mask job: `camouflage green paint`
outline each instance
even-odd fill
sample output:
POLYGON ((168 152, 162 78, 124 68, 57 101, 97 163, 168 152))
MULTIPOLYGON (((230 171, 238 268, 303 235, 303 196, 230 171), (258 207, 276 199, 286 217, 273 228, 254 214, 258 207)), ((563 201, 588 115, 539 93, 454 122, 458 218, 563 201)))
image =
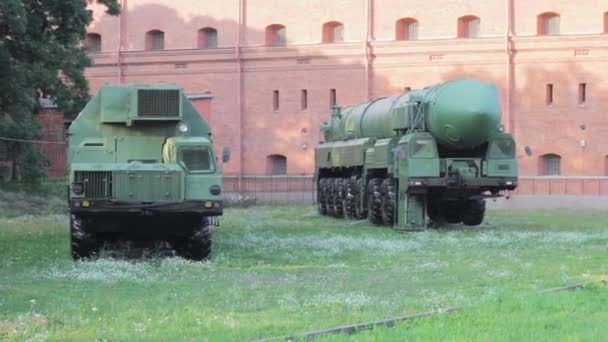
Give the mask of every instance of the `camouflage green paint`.
MULTIPOLYGON (((456 80, 344 108, 335 108, 330 119, 321 125, 325 140, 315 148, 316 174, 318 179, 325 177, 392 177, 398 180, 399 202, 396 206, 397 227, 425 226, 426 198, 429 193, 423 184, 415 191, 410 188, 412 180, 425 179, 436 186, 448 188, 446 184, 454 181, 472 184, 484 184, 478 188, 497 189, 515 188, 517 174, 517 162, 515 158, 515 142, 510 134, 503 133, 500 122, 501 110, 496 86, 476 80, 456 80), (510 182, 505 186, 505 178, 510 182)), ((474 191, 463 184, 463 199, 475 195, 474 191)))
POLYGON ((209 127, 179 87, 166 84, 131 84, 127 85, 105 85, 93 97, 69 128, 69 144, 68 148, 70 176, 70 199, 87 198, 87 193, 74 193, 75 176, 78 171, 88 176, 103 170, 112 174, 111 195, 102 198, 131 202, 174 202, 178 205, 188 200, 205 200, 222 202, 222 195, 209 192, 212 186, 222 187, 222 176, 216 157, 209 127), (179 155, 189 153, 208 152, 208 159, 203 155, 203 165, 190 170, 179 155), (183 132, 178 127, 186 125, 187 130, 183 132))

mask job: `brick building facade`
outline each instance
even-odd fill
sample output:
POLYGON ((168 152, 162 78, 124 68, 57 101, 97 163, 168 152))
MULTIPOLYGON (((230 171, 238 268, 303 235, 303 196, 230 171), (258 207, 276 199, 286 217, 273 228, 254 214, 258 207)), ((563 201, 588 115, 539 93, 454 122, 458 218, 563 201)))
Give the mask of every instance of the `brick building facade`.
POLYGON ((47 172, 49 177, 58 178, 65 177, 66 173, 66 163, 67 159, 66 148, 66 123, 64 120, 63 114, 52 101, 44 100, 40 100, 41 110, 38 114, 37 117, 41 125, 41 134, 42 142, 35 143, 36 147, 45 155, 47 162, 47 172))
POLYGON ((102 7, 93 6, 94 14, 87 41, 94 64, 87 72, 92 92, 105 82, 171 82, 179 84, 188 94, 213 93, 213 110, 210 119, 217 145, 231 145, 234 158, 223 167, 227 173, 258 174, 278 173, 309 174, 313 173, 313 150, 320 137, 319 126, 329 115, 332 102, 348 105, 456 78, 473 77, 497 83, 501 91, 504 124, 517 138, 521 175, 608 176, 608 99, 604 95, 608 87, 608 1, 586 0, 512 0, 492 1, 470 0, 309 0, 305 1, 257 0, 197 1, 193 0, 123 0, 121 17, 106 16, 102 7), (527 145, 532 152, 530 157, 523 151, 527 145))

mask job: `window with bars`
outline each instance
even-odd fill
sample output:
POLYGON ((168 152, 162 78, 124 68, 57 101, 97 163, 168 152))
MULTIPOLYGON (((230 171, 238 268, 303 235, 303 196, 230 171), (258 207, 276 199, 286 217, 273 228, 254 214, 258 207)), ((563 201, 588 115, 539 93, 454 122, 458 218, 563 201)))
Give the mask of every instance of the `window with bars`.
POLYGON ((203 49, 218 48, 218 34, 217 29, 209 27, 205 27, 207 28, 200 29, 198 33, 198 49, 203 49))
POLYGON ((539 15, 537 19, 537 25, 538 31, 537 29, 539 35, 560 35, 560 18, 559 14, 552 12, 547 12, 539 15))
POLYGON ((102 38, 100 34, 94 33, 88 33, 86 36, 85 45, 87 52, 92 53, 101 52, 102 46, 102 38))
POLYGON ((459 18, 458 23, 458 37, 463 38, 476 38, 480 36, 480 19, 479 17, 468 15, 470 16, 464 16, 459 18))
POLYGON ((266 173, 269 175, 283 175, 287 174, 287 159, 284 155, 274 154, 266 156, 266 173))
POLYGON ((416 19, 410 18, 403 18, 398 20, 396 26, 396 40, 418 40, 418 23, 416 19))
POLYGON ((550 176, 561 175, 561 156, 554 154, 546 154, 541 157, 541 175, 550 176))
POLYGON ((163 50, 164 48, 164 32, 159 30, 151 30, 146 33, 146 50, 163 50))
POLYGON ((322 40, 324 43, 328 43, 343 42, 344 40, 344 27, 342 23, 334 21, 328 22, 323 25, 323 35, 322 40))
POLYGON ((284 25, 277 24, 273 24, 266 27, 266 45, 275 46, 286 46, 286 29, 284 25))

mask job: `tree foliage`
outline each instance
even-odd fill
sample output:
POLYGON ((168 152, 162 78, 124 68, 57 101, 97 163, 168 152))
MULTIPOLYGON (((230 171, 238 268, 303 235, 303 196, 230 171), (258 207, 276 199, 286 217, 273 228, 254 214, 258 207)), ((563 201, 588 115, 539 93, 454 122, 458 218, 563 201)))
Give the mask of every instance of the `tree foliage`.
MULTIPOLYGON (((72 118, 89 101, 88 84, 83 72, 91 63, 82 44, 86 35, 86 29, 92 20, 92 13, 87 7, 90 3, 96 2, 106 6, 107 13, 114 15, 119 14, 120 7, 117 0, 0 0, 0 137, 6 137, 32 140, 39 136, 40 129, 34 115, 38 110, 38 99, 45 97, 53 100, 68 118, 72 118)), ((18 165, 22 176, 30 175, 35 178, 40 175, 28 169, 36 168, 42 169, 42 159, 31 144, 0 141, 0 159, 7 159, 18 165)))

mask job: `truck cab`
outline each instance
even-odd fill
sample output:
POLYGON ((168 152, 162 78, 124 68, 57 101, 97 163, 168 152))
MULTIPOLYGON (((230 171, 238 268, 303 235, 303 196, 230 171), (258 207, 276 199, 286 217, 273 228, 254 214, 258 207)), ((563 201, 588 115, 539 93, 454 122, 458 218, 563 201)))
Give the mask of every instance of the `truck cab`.
POLYGON ((178 86, 157 84, 153 85, 104 85, 91 100, 69 128, 69 197, 72 256, 76 259, 89 257, 95 254, 104 243, 125 240, 161 240, 170 243, 179 255, 198 260, 208 258, 211 245, 211 227, 223 213, 222 174, 216 158, 210 128, 178 86))

